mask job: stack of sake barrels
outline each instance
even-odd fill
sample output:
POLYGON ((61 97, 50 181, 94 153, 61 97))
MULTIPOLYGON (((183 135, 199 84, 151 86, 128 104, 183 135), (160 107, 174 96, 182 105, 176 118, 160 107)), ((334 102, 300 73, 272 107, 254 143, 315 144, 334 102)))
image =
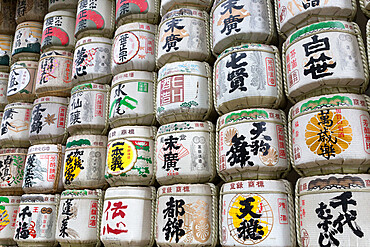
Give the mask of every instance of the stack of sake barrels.
POLYGON ((293 104, 289 113, 289 151, 293 167, 303 177, 296 182, 296 227, 299 246, 368 246, 370 233, 368 209, 370 175, 366 174, 370 168, 369 97, 363 94, 367 88, 369 80, 368 64, 360 29, 356 23, 352 22, 357 10, 356 1, 347 0, 337 1, 306 1, 298 4, 285 0, 276 2, 276 18, 280 33, 285 39, 282 48, 283 72, 286 95, 293 104))

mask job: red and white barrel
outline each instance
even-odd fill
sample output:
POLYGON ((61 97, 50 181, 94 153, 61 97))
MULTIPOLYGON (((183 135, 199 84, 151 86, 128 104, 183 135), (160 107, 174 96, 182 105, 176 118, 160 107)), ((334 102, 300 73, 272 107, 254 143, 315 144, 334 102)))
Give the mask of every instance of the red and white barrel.
POLYGON ((4 72, 0 72, 0 108, 2 111, 7 104, 8 104, 7 95, 7 89, 9 78, 9 73, 4 72))
POLYGON ((29 132, 31 113, 32 107, 33 105, 29 103, 21 103, 17 102, 19 103, 14 103, 6 105, 4 109, 4 112, 1 124, 0 137, 0 143, 1 147, 30 147, 29 136, 29 132))
POLYGON ((180 121, 204 121, 212 118, 215 114, 213 105, 212 84, 212 74, 210 66, 206 62, 190 61, 183 62, 176 62, 167 64, 160 69, 158 73, 158 81, 156 99, 156 116, 158 121, 163 124, 180 121))
POLYGON ((163 16, 158 28, 158 33, 156 39, 156 62, 158 67, 161 67, 167 63, 179 61, 185 61, 189 60, 204 61, 210 59, 211 55, 209 33, 209 16, 207 12, 194 9, 181 8, 181 9, 172 10, 163 16))
POLYGON ((175 9, 186 8, 191 8, 200 10, 205 11, 209 13, 210 10, 212 6, 213 0, 164 0, 160 2, 161 6, 160 11, 161 16, 165 15, 166 13, 175 9))
POLYGON ((222 246, 227 247, 238 246, 236 247, 251 246, 272 246, 277 247, 296 246, 294 204, 291 186, 289 182, 285 180, 250 180, 246 181, 237 181, 223 184, 220 193, 220 218, 219 227, 221 236, 220 239, 222 246))
POLYGON ((42 22, 44 18, 48 11, 48 0, 36 0, 38 1, 30 0, 17 0, 16 11, 15 19, 17 23, 18 24, 22 23, 26 21, 37 21, 42 22))
POLYGON ((289 150, 294 168, 302 175, 307 176, 328 174, 335 173, 358 173, 367 172, 370 168, 370 132, 369 125, 370 121, 368 100, 368 96, 351 94, 330 94, 307 99, 296 104, 290 109, 289 118, 289 150))
POLYGON ((156 165, 154 156, 156 128, 153 126, 125 126, 112 129, 109 133, 108 138, 107 157, 105 171, 105 178, 111 186, 136 185, 153 185, 155 181, 155 173, 156 165))
MULTIPOLYGON (((24 170, 26 158, 28 150, 23 148, 6 148, 4 149, 0 149, 0 162, 2 165, 0 175, 0 190, 5 193, 10 194, 10 193, 15 194, 22 194, 23 192, 22 187, 24 170)), ((1 236, 1 230, 0 233, 1 236)))
POLYGON ((107 113, 108 115, 107 105, 109 101, 108 97, 109 97, 108 93, 110 88, 108 85, 103 85, 91 83, 87 83, 74 87, 71 92, 71 98, 69 103, 68 114, 67 131, 71 134, 105 134, 107 130, 108 126, 108 122, 107 113))
POLYGON ((308 246, 312 247, 329 246, 367 246, 369 243, 367 237, 370 233, 369 223, 370 221, 369 208, 368 208, 370 197, 370 174, 332 174, 332 175, 308 177, 302 178, 297 181, 295 206, 296 210, 297 232, 299 246, 308 246))
POLYGON ((63 184, 66 189, 82 189, 86 188, 93 189, 100 189, 106 187, 107 183, 105 180, 104 175, 107 147, 107 137, 98 135, 75 135, 67 138, 65 157, 62 169, 63 177, 63 184))
MULTIPOLYGON (((66 9, 67 10, 72 10, 76 11, 78 2, 78 0, 49 0, 48 11, 50 12, 58 10, 66 9)), ((74 22, 73 26, 75 24, 74 22)))
POLYGON ((303 99, 320 95, 340 92, 363 93, 367 88, 369 80, 368 64, 364 45, 362 39, 360 30, 356 23, 352 23, 344 21, 327 21, 313 24, 300 29, 287 38, 283 46, 282 56, 283 62, 283 72, 286 94, 293 103, 303 99))
POLYGON ((214 178, 216 174, 215 163, 215 141, 214 127, 211 122, 197 122, 179 122, 163 125, 159 129, 156 138, 156 180, 162 185, 166 185, 180 183, 202 183, 211 182, 214 178))
POLYGON ((16 224, 16 228, 13 239, 16 241, 18 246, 23 247, 41 247, 54 246, 57 244, 55 238, 57 217, 60 195, 34 194, 22 196, 18 212, 16 224))
POLYGON ((285 143, 287 135, 285 112, 278 110, 260 108, 248 109, 231 112, 220 117, 217 124, 216 150, 217 154, 217 165, 218 173, 223 180, 227 181, 251 179, 278 179, 285 175, 289 169, 289 161, 285 143))
POLYGON ((18 212, 21 197, 19 196, 8 196, 2 195, 4 196, 0 196, 0 212, 2 217, 2 221, 0 223, 0 229, 1 227, 0 236, 0 245, 5 246, 16 246, 16 242, 13 239, 14 234, 16 227, 16 220, 18 212))
POLYGON ((150 72, 154 71, 156 67, 155 62, 155 42, 156 26, 148 23, 135 22, 123 25, 117 28, 113 42, 112 49, 112 61, 111 63, 113 76, 122 72, 136 70, 150 71, 150 72))
POLYGON ((61 190, 60 186, 60 174, 65 152, 65 147, 60 145, 48 144, 37 145, 31 146, 28 150, 27 158, 25 164, 24 173, 24 177, 22 187, 24 192, 29 194, 32 193, 55 193, 59 190, 61 190))
POLYGON ((114 0, 78 0, 77 13, 76 18, 75 31, 75 35, 76 39, 80 39, 87 36, 94 36, 96 35, 111 38, 114 32, 115 22, 114 18, 115 14, 115 4, 114 0))
POLYGON ((211 12, 211 32, 212 52, 215 54, 220 54, 227 48, 245 43, 258 43, 269 44, 273 43, 276 38, 275 24, 272 3, 270 0, 238 0, 230 2, 229 0, 215 0, 211 12))
POLYGON ((0 34, 0 71, 3 72, 9 72, 10 60, 12 52, 13 34, 9 35, 4 35, 0 34))
MULTIPOLYGON (((91 190, 85 189, 83 190, 66 190, 61 193, 58 214, 55 238, 61 247, 71 247, 69 246, 78 247, 93 247, 101 245, 99 237, 103 203, 103 191, 99 189, 97 190, 91 190)), ((114 211, 119 214, 123 213, 121 208, 116 207, 118 211, 114 211)))
POLYGON ((46 52, 41 55, 40 60, 38 64, 38 68, 35 89, 35 91, 38 97, 49 96, 57 96, 66 97, 70 96, 70 92, 72 88, 72 77, 73 57, 73 53, 67 51, 57 50, 46 52))
POLYGON ((0 12, 0 29, 2 34, 13 35, 16 27, 15 17, 16 11, 16 6, 15 1, 11 1, 3 0, 1 1, 0 12))
POLYGON ((111 71, 111 39, 100 37, 88 37, 77 40, 74 53, 73 67, 72 74, 73 78, 72 79, 73 85, 88 83, 109 84, 112 78, 111 71))
POLYGON ((109 116, 109 123, 112 128, 127 125, 154 125, 156 121, 155 114, 155 106, 154 99, 156 88, 155 82, 157 73, 144 71, 130 71, 128 72, 120 73, 113 77, 111 90, 110 93, 109 116))
POLYGON ((158 188, 157 197, 156 233, 156 240, 157 246, 162 247, 172 246, 176 247, 183 246, 204 246, 215 247, 218 241, 217 237, 218 229, 218 219, 217 215, 218 209, 218 200, 216 187, 212 184, 180 184, 169 186, 163 186, 158 188), (176 235, 173 231, 172 224, 176 224, 176 235))
POLYGON ((43 52, 52 50, 57 49, 64 49, 68 51, 73 51, 75 45, 74 34, 75 29, 74 25, 76 21, 76 14, 71 11, 60 10, 58 11, 49 12, 45 17, 44 20, 42 38, 41 44, 41 48, 43 52))
POLYGON ((123 0, 116 0, 116 10, 115 14, 117 26, 120 26, 127 23, 132 22, 140 22, 140 21, 152 24, 157 24, 159 16, 160 0, 148 0, 144 2, 131 2, 123 0))

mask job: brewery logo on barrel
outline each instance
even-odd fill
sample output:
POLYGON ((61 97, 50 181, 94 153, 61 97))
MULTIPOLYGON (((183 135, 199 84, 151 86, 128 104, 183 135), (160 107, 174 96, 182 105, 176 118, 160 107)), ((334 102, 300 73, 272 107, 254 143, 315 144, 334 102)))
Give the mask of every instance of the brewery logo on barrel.
POLYGON ((163 25, 167 25, 164 29, 164 33, 163 33, 160 41, 161 43, 165 42, 164 46, 160 48, 166 52, 171 52, 171 50, 175 51, 179 50, 178 42, 179 44, 184 38, 189 36, 189 34, 184 25, 181 25, 181 22, 185 19, 177 18, 172 18, 163 25))
POLYGON ((217 26, 223 26, 223 29, 221 31, 222 34, 225 33, 225 35, 229 35, 233 32, 237 33, 241 31, 240 25, 239 25, 242 21, 243 23, 244 18, 250 16, 251 14, 245 9, 245 5, 241 3, 243 1, 239 0, 227 0, 221 4, 222 12, 221 10, 220 16, 217 22, 217 26))
POLYGON ((21 156, 17 155, 12 155, 8 154, 10 155, 2 155, 0 158, 0 187, 5 188, 3 187, 17 186, 21 185, 21 184, 23 180, 24 168, 24 160, 21 156))
POLYGON ((10 217, 8 211, 7 211, 5 206, 1 205, 1 203, 10 203, 9 198, 5 197, 0 197, 0 233, 8 224, 9 226, 10 221, 10 217))
MULTIPOLYGON (((116 115, 119 116, 123 116, 126 112, 131 111, 132 111, 137 108, 139 101, 134 98, 130 96, 125 92, 127 92, 125 89, 126 85, 122 84, 118 84, 113 90, 112 88, 112 92, 114 92, 114 95, 111 95, 113 101, 111 104, 109 114, 109 118, 116 115)), ((147 85, 146 81, 141 83, 146 83, 147 85)))
POLYGON ((10 38, 9 40, 5 39, 2 39, 0 34, 0 65, 2 65, 9 66, 10 56, 10 38))
POLYGON ((40 43, 42 35, 41 34, 41 30, 37 28, 30 27, 26 27, 20 29, 16 31, 14 39, 12 56, 13 55, 23 52, 40 53, 40 48, 41 44, 40 43))
POLYGON ((70 37, 69 37, 67 32, 62 28, 63 22, 63 16, 54 16, 56 17, 51 17, 46 20, 44 25, 43 28, 44 30, 42 36, 41 46, 44 47, 52 45, 64 46, 68 46, 70 42, 70 37))
POLYGON ((146 14, 149 10, 148 0, 117 0, 116 3, 116 19, 125 16, 132 14, 146 14))
POLYGON ((107 162, 108 170, 108 174, 115 175, 119 175, 127 172, 131 170, 134 166, 137 161, 138 157, 136 148, 134 144, 130 141, 123 139, 112 142, 108 146, 107 162))
POLYGON ((44 182, 45 180, 44 174, 47 173, 47 168, 43 166, 41 160, 39 159, 38 158, 36 154, 32 154, 27 156, 26 165, 24 175, 23 187, 26 188, 30 188, 35 186, 38 182, 35 180, 39 180, 40 182, 44 182))
POLYGON ((9 77, 7 93, 7 96, 11 96, 16 94, 17 93, 21 93, 30 94, 31 92, 25 89, 31 81, 31 75, 30 71, 26 68, 16 68, 11 71, 9 77))
POLYGON ((73 73, 75 80, 79 77, 84 76, 88 74, 88 70, 92 70, 98 73, 110 74, 110 48, 105 47, 101 46, 97 47, 81 46, 83 47, 77 48, 74 56, 73 67, 73 73))
MULTIPOLYGON (((85 152, 85 150, 81 150, 77 148, 71 151, 67 151, 66 155, 66 159, 64 167, 64 183, 67 185, 71 184, 78 176, 82 170, 86 169, 83 165, 84 161, 85 162, 82 158, 85 152)), ((86 139, 81 139, 71 143, 67 143, 67 148, 74 146, 91 145, 90 141, 86 139)))
MULTIPOLYGON (((126 32, 116 37, 114 43, 114 62, 117 64, 123 64, 128 62, 138 54, 141 47, 140 44, 141 44, 138 36, 135 34, 131 32, 126 32)), ((144 38, 144 36, 140 38, 140 39, 144 38)))
MULTIPOLYGON (((177 75, 175 76, 171 76, 161 80, 159 85, 160 87, 160 103, 158 109, 163 108, 163 106, 175 103, 179 103, 184 102, 184 75, 177 75)), ((195 104, 197 104, 196 101, 195 104)))
POLYGON ((126 222, 127 224, 127 219, 125 219, 127 210, 129 205, 124 203, 123 201, 118 200, 114 200, 114 202, 108 200, 105 204, 103 212, 104 212, 102 217, 105 217, 105 220, 103 220, 102 227, 102 236, 112 234, 116 235, 128 233, 130 231, 125 223, 126 222), (116 223, 114 224, 109 224, 108 221, 112 221, 116 223))
POLYGON ((98 8, 98 0, 83 0, 79 2, 78 6, 75 30, 75 34, 82 30, 87 29, 94 29, 101 30, 105 27, 105 22, 103 16, 99 13, 98 8))
POLYGON ((63 202, 61 210, 62 210, 61 214, 61 221, 59 220, 60 225, 59 230, 59 237, 64 238, 70 238, 75 239, 80 237, 77 231, 69 227, 68 228, 70 219, 76 219, 78 212, 78 207, 75 206, 77 205, 73 205, 73 203, 74 199, 67 199, 63 202))
POLYGON ((28 131, 30 122, 29 116, 30 114, 30 109, 26 109, 26 116, 24 120, 20 119, 18 115, 22 113, 17 109, 9 108, 5 110, 1 124, 1 136, 6 135, 9 131, 17 133, 25 131, 28 131), (17 114, 16 116, 14 115, 17 114), (18 117, 16 118, 13 117, 18 117))
POLYGON ((230 234, 235 241, 243 245, 254 245, 263 242, 271 232, 274 225, 274 217, 272 209, 267 200, 258 194, 250 194, 246 195, 236 194, 230 202, 228 210, 227 221, 228 227, 230 234))

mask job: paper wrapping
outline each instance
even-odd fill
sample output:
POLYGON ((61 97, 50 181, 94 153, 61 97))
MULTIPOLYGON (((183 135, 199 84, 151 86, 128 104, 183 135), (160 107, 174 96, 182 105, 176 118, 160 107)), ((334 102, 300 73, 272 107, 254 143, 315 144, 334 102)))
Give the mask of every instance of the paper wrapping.
POLYGON ((13 239, 14 234, 16 227, 16 220, 18 212, 21 197, 19 196, 7 196, 3 195, 1 196, 0 197, 0 214, 2 215, 2 219, 0 223, 0 244, 4 246, 7 246, 16 245, 16 243, 13 239))
POLYGON ((18 24, 22 23, 26 21, 37 21, 42 22, 44 18, 48 11, 48 0, 36 0, 38 1, 30 0, 17 0, 15 19, 17 23, 18 24))
POLYGON ((2 34, 4 34, 13 35, 16 27, 15 16, 16 10, 16 6, 15 1, 2 0, 1 2, 0 11, 0 29, 2 34))
POLYGON ((9 73, 4 72, 0 72, 0 108, 2 111, 7 104, 8 104, 7 95, 7 89, 9 77, 9 73))
POLYGON ((14 36, 14 40, 12 48, 12 62, 22 59, 23 60, 31 59, 37 61, 38 61, 40 54, 40 50, 42 34, 42 28, 43 24, 40 22, 29 21, 27 22, 23 22, 17 26, 14 36))
POLYGON ((131 22, 140 22, 140 21, 152 24, 157 24, 159 16, 159 10, 160 0, 150 0, 143 2, 137 1, 127 2, 129 1, 116 0, 116 8, 115 12, 116 22, 118 26, 131 22))
POLYGON ((0 164, 2 164, 0 171, 1 176, 0 177, 0 186, 2 193, 11 194, 23 194, 22 185, 24 176, 24 172, 25 162, 28 150, 21 148, 6 148, 4 149, 0 149, 0 164))
MULTIPOLYGON (((66 9, 68 10, 72 10, 76 11, 78 2, 78 0, 49 0, 48 11, 50 12, 58 10, 66 9)), ((75 24, 76 23, 72 24, 75 25, 75 24)))
POLYGON ((9 72, 9 69, 11 54, 12 53, 13 33, 10 35, 1 35, 0 33, 0 71, 5 72, 9 72))
POLYGON ((175 9, 184 8, 191 8, 200 10, 205 11, 209 13, 213 3, 213 0, 164 0, 160 2, 161 6, 160 11, 161 16, 165 15, 166 13, 175 9))

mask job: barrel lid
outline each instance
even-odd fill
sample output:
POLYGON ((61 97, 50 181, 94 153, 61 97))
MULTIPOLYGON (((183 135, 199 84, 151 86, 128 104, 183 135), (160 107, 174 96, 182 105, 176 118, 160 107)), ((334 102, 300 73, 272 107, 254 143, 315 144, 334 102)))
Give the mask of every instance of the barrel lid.
POLYGON ((110 141, 114 139, 125 138, 136 137, 141 138, 139 137, 145 138, 154 139, 156 132, 156 127, 148 126, 121 126, 123 127, 118 127, 111 130, 110 131, 108 135, 108 141, 110 141))
POLYGON ((79 46, 87 44, 102 43, 109 45, 113 44, 112 43, 112 40, 108 38, 102 37, 98 37, 88 36, 90 37, 85 37, 80 39, 76 42, 76 46, 75 48, 76 50, 79 46))
POLYGON ((153 198, 152 197, 152 193, 154 189, 155 191, 154 187, 139 187, 129 186, 125 186, 123 187, 112 187, 107 189, 105 193, 105 197, 104 200, 115 199, 131 199, 129 198, 136 199, 155 199, 153 198))
MULTIPOLYGON (((41 144, 37 145, 34 145, 30 147, 29 147, 28 151, 28 155, 36 153, 55 153, 59 152, 58 147, 60 145, 54 144, 41 144)), ((61 146, 61 150, 63 154, 66 146, 61 146)))
POLYGON ((278 49, 274 46, 270 45, 261 44, 247 43, 249 44, 244 44, 237 46, 231 47, 225 50, 218 56, 217 60, 219 60, 226 55, 236 52, 243 51, 259 51, 263 52, 276 53, 278 49))
POLYGON ((21 200, 21 196, 0 196, 0 205, 4 206, 11 205, 17 205, 19 204, 21 200))
POLYGON ((204 20, 205 20, 209 17, 208 16, 207 12, 199 10, 187 8, 182 8, 180 9, 176 9, 168 12, 163 16, 162 17, 161 23, 160 25, 167 20, 171 18, 178 17, 193 17, 200 18, 204 20))
POLYGON ((152 24, 140 22, 132 22, 134 23, 130 23, 122 25, 119 27, 117 29, 115 33, 115 37, 121 34, 122 33, 130 31, 145 31, 150 33, 155 34, 156 30, 156 26, 152 24))
POLYGON ((11 71, 15 69, 21 69, 26 68, 37 69, 38 67, 38 61, 18 61, 12 64, 10 69, 11 71))
POLYGON ((174 196, 179 195, 184 196, 188 195, 189 196, 214 196, 216 192, 215 186, 213 184, 207 183, 209 184, 179 184, 167 186, 162 186, 158 188, 158 197, 165 196, 174 196))
POLYGON ((42 103, 57 103, 65 105, 68 105, 68 100, 67 98, 52 96, 47 96, 39 98, 34 101, 34 105, 42 103))
MULTIPOLYGON (((28 22, 23 22, 17 25, 16 31, 17 31, 22 28, 26 28, 33 27, 37 28, 42 29, 43 25, 44 24, 40 22, 30 21, 26 21, 28 22)), ((41 33, 41 30, 40 31, 41 33)))
POLYGON ((88 147, 106 147, 107 145, 107 136, 99 135, 76 135, 69 137, 67 140, 66 147, 67 149, 71 148, 88 147))
POLYGON ((291 192, 291 188, 289 182, 286 180, 248 180, 246 181, 238 181, 226 183, 222 186, 221 190, 221 194, 228 194, 251 193, 271 193, 269 194, 278 193, 283 193, 290 194, 291 192))
POLYGON ((154 82, 155 77, 155 73, 151 72, 143 71, 130 71, 126 72, 120 73, 114 76, 112 80, 112 87, 113 87, 117 84, 127 81, 150 81, 154 82))
POLYGON ((66 56, 71 58, 69 59, 73 59, 73 53, 67 51, 61 50, 54 50, 46 52, 45 52, 41 54, 40 60, 45 58, 47 57, 62 56, 66 56))
POLYGON ((110 87, 107 85, 98 84, 92 83, 87 83, 83 84, 73 87, 71 91, 71 95, 72 95, 78 92, 84 91, 95 90, 100 91, 104 91, 108 92, 110 87))
POLYGON ((207 63, 203 62, 195 61, 184 61, 180 62, 166 63, 158 72, 158 81, 162 80, 165 77, 174 75, 179 74, 188 74, 199 75, 208 77, 212 76, 207 73, 207 63))
POLYGON ((157 135, 170 134, 168 133, 179 132, 183 132, 192 131, 190 132, 199 131, 204 131, 209 132, 214 131, 214 127, 212 123, 208 121, 205 122, 195 121, 187 122, 176 122, 160 126, 158 130, 158 131, 157 135))
POLYGON ((61 200, 69 198, 84 199, 100 199, 100 198, 102 194, 102 190, 99 189, 95 190, 84 189, 82 190, 64 190, 61 194, 61 200))
POLYGON ((14 103, 12 103, 5 106, 4 111, 4 113, 7 109, 14 108, 19 108, 32 109, 33 105, 32 103, 16 102, 14 103))
POLYGON ((40 202, 43 203, 56 203, 57 199, 58 199, 59 195, 43 194, 25 194, 21 196, 21 204, 36 203, 40 202))
POLYGON ((342 94, 334 94, 318 96, 306 99, 301 101, 297 103, 291 108, 290 115, 290 120, 291 120, 301 115, 311 112, 316 112, 325 109, 333 109, 340 107, 341 109, 345 108, 352 109, 354 108, 362 110, 367 111, 367 106, 366 101, 363 95, 353 94, 348 94, 344 93, 342 94))
POLYGON ((27 155, 28 151, 28 149, 24 148, 2 148, 4 149, 0 149, 0 155, 5 154, 10 154, 8 155, 17 154, 22 154, 27 155))
POLYGON ((48 18, 58 16, 65 16, 69 17, 74 18, 76 17, 76 13, 74 13, 70 11, 62 10, 57 10, 59 11, 55 11, 49 12, 49 13, 45 15, 44 20, 46 21, 48 18))

